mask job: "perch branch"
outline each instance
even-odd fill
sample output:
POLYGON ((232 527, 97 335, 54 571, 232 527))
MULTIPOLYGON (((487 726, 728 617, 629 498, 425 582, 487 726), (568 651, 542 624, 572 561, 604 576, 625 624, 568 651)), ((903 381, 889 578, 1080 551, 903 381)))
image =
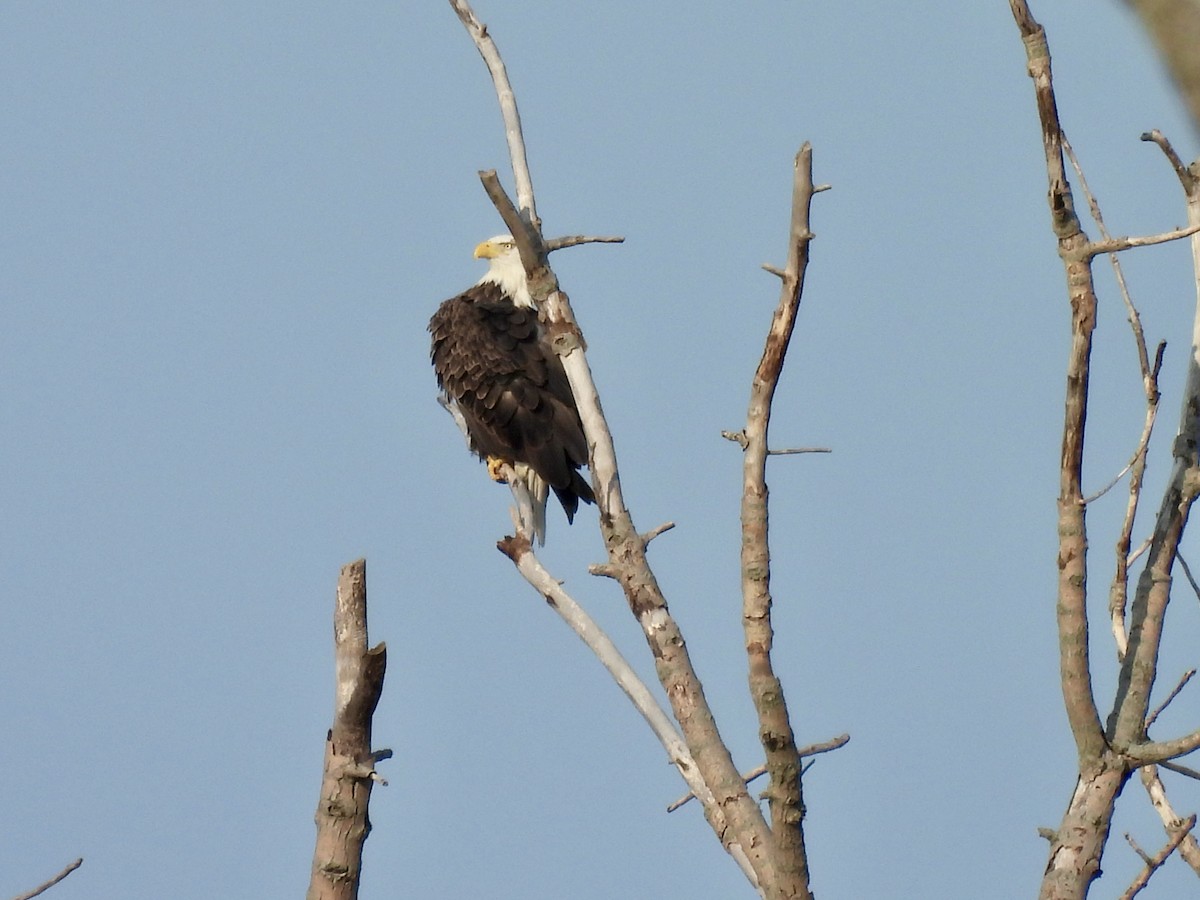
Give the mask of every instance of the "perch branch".
POLYGON ((78 858, 67 866, 55 876, 33 889, 29 891, 16 896, 12 900, 29 900, 40 895, 63 880, 82 865, 84 859, 78 858))
POLYGON ((386 666, 386 645, 368 648, 365 559, 343 566, 338 580, 334 614, 335 688, 335 709, 332 727, 327 734, 321 794, 316 814, 317 839, 307 900, 353 900, 357 897, 361 871, 363 845, 370 831, 368 807, 372 784, 380 779, 373 765, 386 751, 371 751, 372 718, 381 694, 386 666))

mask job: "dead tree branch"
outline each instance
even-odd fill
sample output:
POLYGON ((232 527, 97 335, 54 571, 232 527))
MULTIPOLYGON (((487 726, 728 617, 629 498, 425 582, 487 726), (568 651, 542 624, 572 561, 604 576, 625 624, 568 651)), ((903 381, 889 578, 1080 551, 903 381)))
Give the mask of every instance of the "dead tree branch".
MULTIPOLYGON (((1117 253, 1110 253, 1110 261, 1126 309, 1138 359, 1146 402, 1146 412, 1139 441, 1128 464, 1108 486, 1084 501, 1087 505, 1101 496, 1127 472, 1131 473, 1124 521, 1116 546, 1116 569, 1109 593, 1109 615, 1119 661, 1125 658, 1128 640, 1125 622, 1129 583, 1129 555, 1133 529, 1140 502, 1149 445, 1156 421, 1160 397, 1158 382, 1166 343, 1160 341, 1151 364, 1138 309, 1134 305, 1117 253)), ((1062 137, 1063 147, 1079 180, 1092 216, 1103 238, 1110 237, 1100 207, 1088 184, 1082 168, 1064 133, 1062 137)))
MULTIPOLYGON (((1150 694, 1156 673, 1164 618, 1170 594, 1171 574, 1191 508, 1200 487, 1200 359, 1200 237, 1193 236, 1191 240, 1196 287, 1196 311, 1194 317, 1192 341, 1179 427, 1172 449, 1174 460, 1155 523, 1146 560, 1140 576, 1131 609, 1132 619, 1129 631, 1129 650, 1121 667, 1115 714, 1108 727, 1114 748, 1125 748, 1143 741, 1150 694)), ((1180 178, 1186 192, 1186 204, 1189 227, 1200 228, 1200 178, 1180 178)), ((1176 747, 1192 743, 1189 738, 1157 745, 1161 752, 1175 755, 1176 747)), ((1164 755, 1156 762, 1172 756, 1164 755)))
POLYGON ((1121 896, 1120 900, 1132 900, 1148 883, 1154 873, 1166 860, 1189 834, 1196 824, 1196 816, 1192 815, 1189 819, 1185 821, 1177 834, 1152 858, 1147 858, 1144 853, 1140 853, 1145 861, 1145 866, 1131 885, 1121 896))
MULTIPOLYGON (((1067 367, 1066 405, 1059 496, 1059 584, 1057 608, 1062 689, 1079 760, 1077 786, 1059 829, 1054 835, 1040 897, 1079 900, 1097 876, 1117 796, 1134 768, 1172 759, 1200 747, 1200 731, 1164 742, 1146 740, 1148 702, 1156 675, 1163 620, 1170 592, 1171 572, 1193 500, 1200 489, 1200 364, 1200 319, 1197 315, 1180 429, 1173 448, 1174 461, 1130 609, 1126 644, 1125 612, 1129 566, 1137 554, 1129 553, 1130 534, 1140 495, 1147 443, 1155 420, 1162 345, 1151 366, 1133 304, 1125 296, 1138 346, 1147 407, 1142 437, 1132 463, 1131 493, 1118 549, 1117 571, 1110 594, 1110 611, 1121 664, 1116 697, 1105 728, 1101 729, 1089 668, 1086 605, 1087 504, 1080 490, 1092 338, 1096 317, 1096 300, 1091 261, 1098 254, 1190 235, 1200 278, 1200 207, 1193 192, 1188 191, 1188 227, 1150 239, 1088 241, 1078 221, 1064 163, 1065 142, 1057 114, 1048 47, 1043 29, 1033 18, 1025 0, 1009 0, 1025 45, 1043 136, 1052 224, 1065 270, 1072 313, 1072 344, 1067 367)), ((1102 232, 1103 224, 1093 203, 1102 232)))
MULTIPOLYGON (((1184 819, 1176 814, 1167 797, 1157 766, 1147 766, 1139 769, 1139 776, 1153 807, 1158 815, 1169 838, 1173 838, 1179 831, 1184 819)), ((1200 876, 1200 844, 1193 833, 1187 831, 1178 845, 1181 858, 1200 876)), ((1164 768, 1174 768, 1173 764, 1163 764, 1164 768)))
MULTIPOLYGON (((579 638, 589 647, 637 709, 661 743, 671 764, 675 766, 691 789, 689 796, 699 796, 707 819, 718 835, 727 831, 724 813, 705 784, 683 739, 669 717, 608 636, 550 573, 546 570, 525 536, 505 537, 497 547, 513 561, 522 575, 538 592, 579 638)), ((753 884, 754 870, 739 844, 731 844, 727 849, 753 884)))
POLYGON ((29 891, 16 896, 12 900, 29 900, 40 895, 63 880, 82 865, 84 859, 78 858, 67 866, 55 876, 33 889, 29 891))
POLYGON ((778 863, 792 879, 807 886, 810 879, 803 830, 804 809, 800 759, 781 683, 774 670, 771 654, 774 636, 771 620, 770 565, 767 482, 768 434, 772 406, 801 301, 812 233, 809 226, 813 189, 811 144, 804 142, 794 161, 793 196, 786 265, 782 277, 781 295, 771 323, 761 360, 753 377, 744 436, 741 556, 744 637, 748 660, 750 691, 759 720, 759 735, 771 779, 765 795, 769 802, 772 830, 778 851, 778 863))
POLYGON ((1103 731, 1092 688, 1088 654, 1088 628, 1086 602, 1086 506, 1082 489, 1082 470, 1092 339, 1096 318, 1096 298, 1090 265, 1089 242, 1079 222, 1065 168, 1062 133, 1053 86, 1050 54, 1045 33, 1024 0, 1010 0, 1010 7, 1024 44, 1041 127, 1052 226, 1064 266, 1071 309, 1071 343, 1067 366, 1066 395, 1058 502, 1059 566, 1057 614, 1061 683, 1066 711, 1078 752, 1078 781, 1061 824, 1051 840, 1050 857, 1040 891, 1041 900, 1080 900, 1096 877, 1111 824, 1112 808, 1130 770, 1112 755, 1103 731))
POLYGON ((343 566, 338 581, 334 614, 335 684, 335 709, 332 727, 327 734, 321 791, 315 819, 318 833, 307 900, 354 900, 358 895, 363 845, 370 831, 368 805, 373 781, 384 783, 375 770, 375 762, 390 755, 390 751, 371 751, 372 718, 382 691, 386 665, 386 648, 384 643, 368 648, 365 559, 343 566))
MULTIPOLYGON (((843 734, 829 740, 800 748, 797 752, 801 758, 807 758, 835 750, 849 742, 850 738, 849 734, 843 734)), ((667 813, 673 812, 695 798, 694 793, 689 793, 668 804, 667 813)), ((768 769, 766 765, 761 765, 743 775, 744 780, 748 784, 765 774, 768 769)), ((802 768, 802 773, 808 769, 810 763, 802 768)))

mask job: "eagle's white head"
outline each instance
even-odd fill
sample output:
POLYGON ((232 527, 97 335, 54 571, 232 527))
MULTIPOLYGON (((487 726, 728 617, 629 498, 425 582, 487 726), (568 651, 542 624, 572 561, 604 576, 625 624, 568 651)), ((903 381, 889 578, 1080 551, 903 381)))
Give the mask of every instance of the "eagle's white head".
POLYGON ((537 307, 530 294, 525 271, 515 242, 511 235, 506 234, 493 237, 479 244, 474 251, 474 257, 488 259, 490 263, 488 270, 479 283, 493 283, 499 286, 504 293, 512 298, 514 305, 532 308, 537 307))

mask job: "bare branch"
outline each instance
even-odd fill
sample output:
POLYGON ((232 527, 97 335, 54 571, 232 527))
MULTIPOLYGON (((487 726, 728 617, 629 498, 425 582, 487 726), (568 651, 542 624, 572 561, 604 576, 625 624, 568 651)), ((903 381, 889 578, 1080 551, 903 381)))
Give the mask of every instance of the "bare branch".
POLYGON ((1196 824, 1197 817, 1193 814, 1183 825, 1178 834, 1173 837, 1152 859, 1147 857, 1130 839, 1131 843, 1146 862, 1146 866, 1130 886, 1121 896, 1121 900, 1132 900, 1147 884, 1154 873, 1166 860, 1189 834, 1196 824))
POLYGON ((1131 745, 1123 750, 1123 755, 1137 765, 1161 764, 1200 749, 1200 728, 1181 737, 1165 741, 1147 741, 1131 745))
POLYGON ((539 233, 525 219, 503 189, 495 170, 485 170, 477 173, 485 190, 517 244, 523 264, 527 272, 532 273, 545 264, 545 249, 539 233))
MULTIPOLYGON (((850 734, 843 734, 826 741, 806 746, 798 750, 798 755, 802 758, 811 757, 838 749, 850 741, 850 734)), ((767 765, 762 765, 742 775, 747 784, 767 773, 767 765)), ((669 804, 667 808, 668 813, 672 812, 694 799, 694 794, 688 793, 669 804)), ((810 763, 804 767, 804 772, 812 764, 810 763)))
MULTIPOLYGON (((1109 607, 1111 627, 1117 650, 1118 661, 1123 660, 1127 651, 1126 610, 1128 595, 1128 561, 1132 532, 1141 498, 1148 449, 1156 419, 1160 397, 1158 378, 1165 350, 1165 341, 1158 344, 1153 366, 1150 362, 1139 312, 1133 302, 1117 254, 1110 253, 1110 260, 1127 313, 1138 357, 1146 403, 1146 412, 1139 441, 1127 465, 1110 484, 1083 502, 1087 505, 1102 496, 1122 478, 1126 472, 1131 472, 1125 516, 1115 550, 1116 562, 1114 577, 1110 588, 1109 607)), ((1088 184, 1085 174, 1065 134, 1062 137, 1063 147, 1077 176, 1092 216, 1103 238, 1110 238, 1098 203, 1088 184)))
POLYGON ((1200 585, 1194 577, 1188 564, 1182 554, 1177 554, 1177 559, 1180 564, 1189 583, 1194 593, 1200 598, 1200 585))
POLYGON ((1087 600, 1087 510, 1082 491, 1082 472, 1089 390, 1090 362, 1097 304, 1091 264, 1090 244, 1076 215, 1073 195, 1066 176, 1062 132, 1053 83, 1050 52, 1044 29, 1034 18, 1025 0, 1008 0, 1026 51, 1029 75, 1033 80, 1046 169, 1051 223, 1063 265, 1071 311, 1071 346, 1068 354, 1058 507, 1058 585, 1056 611, 1059 640, 1060 679, 1066 711, 1077 750, 1078 780, 1060 824, 1052 839, 1040 895, 1045 900, 1084 896, 1100 871, 1100 862, 1110 829, 1114 805, 1127 777, 1126 763, 1114 757, 1101 724, 1091 681, 1087 600))
MULTIPOLYGON (((540 221, 537 216, 532 181, 527 160, 520 118, 513 90, 500 54, 485 25, 480 22, 466 0, 450 0, 451 5, 471 36, 491 75, 504 121, 506 139, 510 152, 510 162, 514 175, 519 207, 527 213, 526 223, 540 232, 540 221)), ((516 237, 517 231, 510 231, 516 237)))
POLYGON ((1186 671, 1172 690, 1159 706, 1154 709, 1147 718, 1146 725, 1147 730, 1151 727, 1158 717, 1178 695, 1196 673, 1197 669, 1193 668, 1186 671))
POLYGON ((1126 832, 1124 836, 1128 844, 1143 861, 1145 863, 1149 864, 1152 858, 1143 850, 1130 833, 1126 832))
POLYGON ((63 880, 82 865, 83 858, 79 858, 69 864, 55 876, 33 889, 29 891, 16 896, 12 900, 29 900, 43 893, 63 880))
POLYGON ((643 543, 647 545, 653 540, 664 533, 676 527, 676 523, 672 521, 668 521, 657 526, 649 531, 643 533, 642 537, 643 543))
MULTIPOLYGON (((1184 819, 1177 815, 1170 803, 1156 766, 1144 766, 1139 771, 1139 776, 1153 807, 1159 816, 1168 837, 1174 837, 1181 829, 1184 819)), ((1194 834, 1188 833, 1179 845, 1180 857, 1200 876, 1200 846, 1194 834)), ((1200 774, 1173 763, 1163 763, 1162 767, 1178 771, 1182 769, 1200 779, 1200 774)))
POLYGON ((1153 142, 1159 147, 1167 158, 1179 179, 1185 194, 1193 193, 1196 176, 1192 172, 1182 161, 1174 149, 1171 143, 1160 130, 1154 129, 1149 132, 1143 133, 1140 138, 1142 141, 1153 142))
POLYGON ((1200 231, 1200 224, 1197 224, 1158 234, 1140 237, 1124 237, 1092 242, 1088 244, 1085 250, 1086 255, 1094 257, 1102 254, 1119 252, 1129 249, 1166 243, 1188 237, 1200 231))
POLYGON ((741 557, 744 635, 749 667, 749 684, 759 721, 759 734, 771 780, 765 793, 770 805, 772 830, 779 853, 779 863, 799 882, 807 886, 809 875, 803 828, 804 808, 800 760, 781 682, 774 671, 772 659, 773 631, 771 622, 770 563, 766 466, 772 401, 780 378, 801 301, 812 233, 809 225, 813 189, 811 144, 804 142, 794 161, 792 204, 786 266, 782 273, 781 295, 770 326, 762 356, 752 381, 744 437, 741 557))
POLYGON ((570 247, 591 243, 623 243, 626 238, 618 236, 595 236, 574 235, 548 239, 545 242, 547 253, 570 247))
MULTIPOLYGON (((1157 668, 1165 612, 1169 601, 1172 570, 1197 490, 1196 473, 1200 460, 1200 351, 1200 237, 1194 236, 1190 240, 1196 284, 1196 307, 1193 321, 1192 350, 1185 382, 1179 427, 1173 446, 1173 463, 1156 518, 1147 559, 1141 573, 1132 605, 1128 652, 1121 666, 1115 715, 1109 722, 1114 747, 1120 748, 1137 744, 1142 740, 1150 693, 1157 668)), ((1200 231, 1200 180, 1193 179, 1186 198, 1187 220, 1193 231, 1200 231)), ((1157 745, 1152 754, 1157 761, 1179 755, 1177 747, 1189 743, 1188 737, 1157 745)))
POLYGON ((1034 19, 1025 0, 1009 0, 1025 46, 1029 73, 1034 82, 1048 180, 1051 221, 1065 269, 1072 315, 1072 341, 1068 359, 1066 399, 1060 468, 1058 618, 1062 683, 1067 714, 1082 759, 1097 759, 1107 748, 1092 690, 1088 660, 1088 628, 1086 608, 1086 511, 1081 486, 1092 338, 1096 320, 1096 296, 1086 248, 1090 245, 1075 212, 1073 195, 1066 177, 1062 133, 1053 86, 1049 48, 1043 27, 1034 19))
POLYGON ((831 453, 833 449, 826 447, 802 447, 798 448, 774 449, 767 450, 767 456, 778 455, 782 456, 785 455, 810 454, 819 453, 831 453))
MULTIPOLYGON (((665 750, 670 763, 675 766, 691 789, 691 794, 700 797, 706 817, 719 835, 728 830, 724 812, 707 786, 685 743, 667 714, 609 637, 539 561, 527 537, 507 537, 498 543, 498 548, 513 561, 521 574, 578 637, 587 645, 642 716, 665 750)), ((753 868, 739 844, 730 842, 726 847, 753 884, 756 878, 753 868)))
MULTIPOLYGON (((1183 765, 1173 761, 1164 761, 1156 765, 1174 772, 1196 780, 1200 780, 1200 771, 1183 765)), ((1146 766, 1145 768, 1151 768, 1151 766, 1146 766)))

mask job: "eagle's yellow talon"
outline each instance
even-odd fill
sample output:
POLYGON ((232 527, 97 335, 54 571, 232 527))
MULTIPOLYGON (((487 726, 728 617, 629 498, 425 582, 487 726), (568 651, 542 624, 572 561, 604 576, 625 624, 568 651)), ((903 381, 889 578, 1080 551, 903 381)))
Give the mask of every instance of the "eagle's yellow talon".
POLYGON ((508 482, 503 473, 502 469, 508 462, 500 457, 488 456, 486 460, 486 465, 489 476, 494 481, 503 484, 508 482))

